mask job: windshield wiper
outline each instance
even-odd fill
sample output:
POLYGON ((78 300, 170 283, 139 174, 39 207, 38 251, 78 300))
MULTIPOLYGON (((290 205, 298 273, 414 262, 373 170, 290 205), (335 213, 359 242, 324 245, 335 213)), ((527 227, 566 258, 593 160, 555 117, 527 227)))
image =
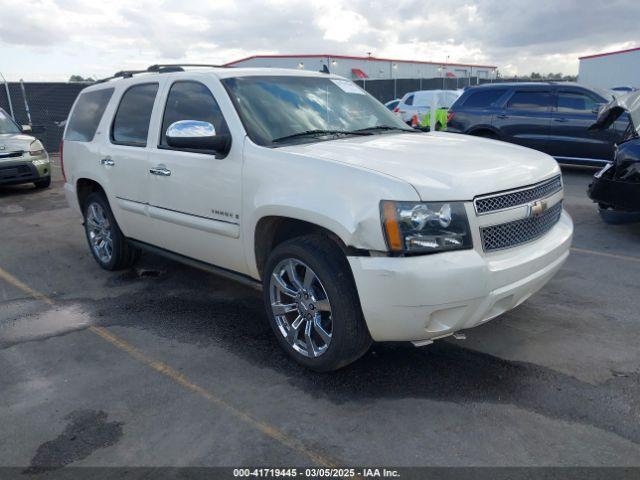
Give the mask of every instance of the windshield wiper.
POLYGON ((379 125, 355 130, 354 130, 349 133, 365 133, 371 131, 386 131, 395 130, 407 132, 419 132, 419 130, 407 128, 398 127, 386 125, 379 125))
POLYGON ((369 135, 364 131, 360 132, 360 131, 333 130, 314 129, 296 133, 280 137, 271 140, 272 143, 276 143, 291 139, 307 136, 337 135, 369 135))

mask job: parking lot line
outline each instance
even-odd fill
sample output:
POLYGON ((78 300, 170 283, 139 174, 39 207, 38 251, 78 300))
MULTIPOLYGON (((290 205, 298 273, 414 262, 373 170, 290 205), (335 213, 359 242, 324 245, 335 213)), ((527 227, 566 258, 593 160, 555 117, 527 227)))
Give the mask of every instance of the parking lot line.
POLYGON ((575 252, 580 253, 588 254, 616 259, 626 261, 640 262, 640 257, 629 256, 625 255, 614 254, 606 252, 601 252, 593 250, 580 248, 576 247, 572 247, 571 250, 575 252))
MULTIPOLYGON (((89 325, 88 330, 97 335, 121 351, 125 352, 142 363, 168 378, 175 383, 199 395, 270 438, 287 447, 305 456, 315 464, 332 468, 338 466, 336 462, 323 455, 319 454, 304 447, 300 441, 290 437, 277 428, 265 422, 255 418, 246 412, 236 407, 204 388, 194 383, 182 374, 164 363, 151 359, 131 344, 113 334, 103 327, 89 325)), ((55 301, 46 295, 30 287, 0 267, 0 277, 8 283, 34 298, 51 306, 55 306, 55 301)))

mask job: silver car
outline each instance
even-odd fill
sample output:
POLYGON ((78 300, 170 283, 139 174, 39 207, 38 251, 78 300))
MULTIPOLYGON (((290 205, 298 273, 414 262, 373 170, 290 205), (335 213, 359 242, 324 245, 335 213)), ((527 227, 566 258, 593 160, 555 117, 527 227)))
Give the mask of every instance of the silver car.
POLYGON ((49 156, 41 142, 25 132, 31 132, 31 126, 20 126, 0 107, 0 185, 11 185, 29 183, 34 183, 37 188, 48 188, 51 182, 51 169, 49 156))

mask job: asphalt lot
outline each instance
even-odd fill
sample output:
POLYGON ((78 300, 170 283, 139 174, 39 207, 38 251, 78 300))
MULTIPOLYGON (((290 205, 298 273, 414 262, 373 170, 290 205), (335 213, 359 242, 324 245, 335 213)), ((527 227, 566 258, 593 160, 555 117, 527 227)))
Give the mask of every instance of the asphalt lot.
POLYGON ((574 251, 560 273, 540 292, 512 312, 467 333, 467 340, 447 340, 419 349, 407 344, 379 344, 355 364, 332 374, 315 374, 297 366, 281 352, 269 329, 258 292, 146 253, 135 270, 112 273, 101 270, 90 256, 79 218, 66 207, 58 168, 52 188, 36 192, 30 185, 0 188, 0 466, 59 468, 65 466, 371 465, 414 466, 640 465, 640 225, 606 226, 584 193, 593 170, 565 169, 566 207, 576 223, 574 251))

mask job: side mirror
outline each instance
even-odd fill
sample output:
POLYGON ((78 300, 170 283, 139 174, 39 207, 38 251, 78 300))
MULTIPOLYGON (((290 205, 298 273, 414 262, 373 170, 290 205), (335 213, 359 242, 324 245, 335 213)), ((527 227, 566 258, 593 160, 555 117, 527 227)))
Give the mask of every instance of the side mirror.
POLYGON ((21 129, 22 133, 30 133, 32 132, 32 128, 31 125, 21 125, 21 129))
POLYGON ((229 150, 231 142, 231 137, 227 134, 217 134, 215 128, 211 123, 193 120, 182 120, 173 123, 169 126, 166 132, 167 143, 170 147, 201 152, 215 152, 219 154, 226 154, 229 150))

